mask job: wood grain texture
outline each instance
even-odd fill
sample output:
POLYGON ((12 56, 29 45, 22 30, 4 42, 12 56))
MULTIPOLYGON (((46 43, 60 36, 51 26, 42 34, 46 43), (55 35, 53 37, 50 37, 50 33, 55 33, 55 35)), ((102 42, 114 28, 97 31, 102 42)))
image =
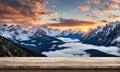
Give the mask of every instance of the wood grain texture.
POLYGON ((8 68, 9 69, 19 69, 17 68, 21 69, 19 68, 24 69, 69 69, 67 68, 72 69, 109 69, 107 68, 112 69, 110 68, 115 69, 120 69, 120 58, 113 58, 115 57, 111 58, 113 57, 109 58, 86 58, 88 57, 80 58, 69 58, 65 57, 63 58, 57 57, 59 58, 55 57, 57 58, 48 58, 32 57, 27 57, 29 58, 23 57, 1 57, 0 60, 0 69, 8 68))

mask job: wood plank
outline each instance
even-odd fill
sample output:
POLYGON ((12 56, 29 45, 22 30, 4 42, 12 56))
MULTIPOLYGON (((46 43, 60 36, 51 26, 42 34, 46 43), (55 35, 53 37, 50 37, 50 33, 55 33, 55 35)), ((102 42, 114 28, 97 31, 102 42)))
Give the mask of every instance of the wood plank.
POLYGON ((73 70, 74 69, 70 70, 72 69, 62 70, 64 69, 58 70, 59 69, 51 70, 47 70, 33 69, 28 69, 30 70, 26 69, 28 70, 24 69, 20 69, 14 70, 15 69, 11 70, 5 69, 7 70, 0 70, 0 72, 120 72, 120 70, 114 70, 108 69, 110 70, 106 69, 108 70, 104 69, 100 70, 102 69, 97 70, 99 69, 86 69, 88 70, 83 69, 79 69, 73 70))
POLYGON ((110 57, 112 58, 93 58, 95 57, 91 58, 90 57, 76 58, 72 58, 62 57, 64 58, 60 57, 62 58, 58 57, 54 58, 50 57, 52 58, 48 58, 42 57, 44 58, 36 57, 27 57, 29 58, 23 57, 1 57, 0 60, 0 69, 7 69, 5 68, 12 69, 120 69, 120 58, 110 57))

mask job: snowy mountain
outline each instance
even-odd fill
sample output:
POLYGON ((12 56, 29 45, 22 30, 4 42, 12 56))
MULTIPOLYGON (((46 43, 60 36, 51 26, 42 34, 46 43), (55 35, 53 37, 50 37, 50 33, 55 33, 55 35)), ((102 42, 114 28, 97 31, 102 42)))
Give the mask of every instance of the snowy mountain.
POLYGON ((105 25, 107 26, 101 27, 99 27, 93 31, 86 37, 85 38, 83 42, 84 43, 86 43, 100 46, 116 46, 120 47, 120 22, 118 21, 116 22, 110 22, 112 23, 105 25))
POLYGON ((60 49, 56 46, 61 44, 65 43, 63 42, 62 41, 58 39, 44 34, 44 32, 40 33, 42 32, 36 32, 36 33, 29 37, 29 40, 25 40, 19 41, 21 40, 15 40, 17 41, 17 45, 18 43, 19 45, 30 49, 40 53, 40 52, 45 51, 53 50, 56 49, 60 49), (52 46, 54 46, 54 49, 51 49, 52 46))
POLYGON ((48 26, 42 25, 41 26, 37 26, 30 29, 29 32, 35 32, 41 30, 45 32, 46 34, 47 35, 55 37, 60 35, 60 34, 63 32, 58 29, 54 29, 46 27, 48 26))
POLYGON ((26 36, 23 36, 27 34, 27 31, 22 28, 19 26, 12 26, 14 25, 9 26, 5 24, 0 24, 0 35, 8 39, 13 39, 11 40, 16 39, 25 39, 26 36))
POLYGON ((48 28, 47 26, 43 25, 31 28, 32 29, 26 30, 23 28, 19 26, 9 25, 11 26, 9 26, 5 24, 0 24, 0 35, 5 37, 6 38, 12 39, 23 40, 29 40, 29 37, 36 33, 40 36, 42 34, 43 34, 53 37, 57 37, 55 38, 60 37, 64 37, 68 38, 81 39, 83 35, 82 32, 78 32, 71 30, 66 30, 62 31, 58 29, 56 29, 48 28))
POLYGON ((114 22, 109 24, 104 27, 99 27, 96 29, 93 30, 89 33, 90 34, 85 36, 84 33, 80 32, 81 31, 77 32, 72 30, 67 30, 63 31, 56 29, 49 28, 46 26, 40 26, 34 27, 28 30, 26 30, 23 28, 19 26, 12 26, 14 25, 9 26, 5 24, 0 24, 0 36, 7 38, 9 40, 15 44, 24 48, 41 54, 41 53, 47 56, 65 56, 69 57, 73 56, 77 56, 86 57, 84 56, 90 57, 88 56, 95 57, 111 57, 120 56, 120 49, 118 48, 120 45, 120 22, 114 22), (103 47, 105 46, 113 46, 111 47, 103 47), (93 45, 90 45, 91 44, 93 45))
POLYGON ((22 28, 19 26, 12 26, 14 25, 10 26, 9 26, 5 24, 1 24, 0 27, 0 35, 6 38, 19 45, 20 46, 24 47, 31 50, 35 51, 39 53, 43 51, 54 50, 54 49, 58 49, 57 45, 60 44, 58 45, 65 43, 60 40, 54 37, 52 37, 46 34, 47 33, 39 28, 40 29, 36 28, 33 28, 35 29, 29 30, 27 31, 22 28), (54 45, 55 48, 53 49, 49 49, 54 45))
POLYGON ((77 39, 81 40, 83 38, 84 34, 80 31, 67 30, 66 30, 62 31, 62 33, 58 36, 56 37, 61 37, 68 38, 77 39))
POLYGON ((68 38, 81 39, 83 35, 83 33, 79 31, 67 30, 63 30, 63 31, 58 29, 48 28, 47 26, 43 25, 35 27, 34 27, 28 31, 31 32, 35 32, 40 30, 44 30, 42 31, 46 32, 46 35, 54 37, 64 37, 68 38))

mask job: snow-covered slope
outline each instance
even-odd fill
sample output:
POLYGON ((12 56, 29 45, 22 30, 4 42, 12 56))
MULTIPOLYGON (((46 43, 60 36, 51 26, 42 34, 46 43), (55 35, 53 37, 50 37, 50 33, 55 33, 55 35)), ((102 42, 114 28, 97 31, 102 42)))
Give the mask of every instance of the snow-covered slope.
POLYGON ((41 30, 45 32, 47 34, 45 35, 54 36, 54 37, 60 35, 62 31, 61 31, 57 29, 48 28, 47 26, 43 25, 35 27, 34 27, 29 30, 29 32, 35 32, 41 30))
POLYGON ((22 39, 23 40, 28 39, 26 37, 27 31, 26 31, 22 28, 19 26, 12 26, 14 25, 9 26, 5 24, 0 24, 0 35, 6 38, 11 39, 22 39))
POLYGON ((5 24, 0 24, 0 35, 5 37, 6 38, 19 40, 23 41, 21 40, 29 40, 29 37, 36 33, 37 33, 38 37, 39 36, 42 34, 43 34, 54 37, 63 37, 70 38, 81 39, 83 35, 82 34, 81 32, 77 32, 72 30, 68 30, 62 31, 58 29, 55 29, 49 28, 46 26, 45 25, 34 27, 28 30, 26 30, 23 28, 19 26, 15 26, 11 25, 9 26, 5 24))
MULTIPOLYGON (((19 26, 12 26, 14 25, 9 26, 5 24, 1 24, 0 27, 0 35, 6 38, 19 45, 20 46, 33 50, 37 52, 48 51, 51 46, 55 45, 53 46, 60 44, 61 44, 65 43, 60 40, 54 37, 52 37, 46 34, 47 33, 39 28, 35 28, 31 30, 25 31, 27 30, 25 30, 19 26)), ((56 49, 59 47, 55 47, 56 49)), ((53 49, 52 49, 50 50, 55 50, 53 49)))
POLYGON ((95 30, 90 33, 84 40, 83 43, 93 44, 96 45, 109 46, 118 46, 116 45, 120 44, 118 41, 118 40, 120 36, 120 23, 118 20, 117 22, 113 22, 109 24, 108 24, 104 27, 99 27, 95 30))
POLYGON ((28 30, 26 30, 19 26, 12 26, 14 25, 9 26, 5 24, 0 24, 0 35, 10 40, 16 44, 23 47, 34 51, 40 53, 42 53, 48 56, 95 56, 113 56, 120 56, 119 51, 120 53, 119 48, 117 48, 120 47, 120 22, 114 22, 109 24, 104 27, 99 27, 91 32, 88 36, 84 37, 84 40, 83 37, 84 36, 82 32, 78 32, 70 30, 61 31, 57 29, 48 28, 47 26, 40 26, 34 27, 28 30), (83 44, 79 41, 83 41, 83 43, 87 43, 88 44, 83 44), (105 46, 112 46, 114 47, 103 47, 105 46), (101 45, 103 46, 93 46, 95 45, 101 45), (94 44, 94 45, 90 45, 90 44, 94 44), (116 47, 114 46, 118 46, 119 47, 116 47))
POLYGON ((34 27, 28 31, 31 32, 35 32, 41 30, 42 30, 47 33, 45 34, 53 37, 63 37, 70 38, 81 39, 83 35, 82 32, 78 31, 69 30, 65 30, 63 31, 58 29, 48 28, 47 26, 43 25, 35 27, 34 27))

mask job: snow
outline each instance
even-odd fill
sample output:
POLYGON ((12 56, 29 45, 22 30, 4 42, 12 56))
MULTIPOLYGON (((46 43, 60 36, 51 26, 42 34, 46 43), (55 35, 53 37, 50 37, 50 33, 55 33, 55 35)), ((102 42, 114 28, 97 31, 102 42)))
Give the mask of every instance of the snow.
POLYGON ((36 40, 32 40, 31 42, 36 42, 36 40))
POLYGON ((12 38, 10 34, 6 32, 2 33, 1 36, 2 36, 9 39, 9 38, 12 39, 12 38))
POLYGON ((43 44, 41 43, 37 44, 39 45, 43 44))
MULTIPOLYGON (((66 43, 62 45, 59 45, 59 47, 67 47, 67 48, 60 50, 46 52, 42 52, 42 54, 44 54, 48 56, 49 57, 77 57, 75 56, 80 57, 78 56, 85 57, 90 57, 90 53, 89 55, 86 51, 85 53, 85 50, 92 49, 98 50, 105 53, 114 55, 119 56, 120 56, 120 52, 119 54, 120 50, 118 47, 111 47, 97 46, 90 45, 79 43, 81 42, 76 42, 76 40, 68 39, 67 37, 67 41, 67 42, 70 41, 69 43, 66 43)), ((65 38, 59 38, 64 41, 65 40, 66 40, 65 38)))
POLYGON ((52 43, 57 43, 59 41, 52 41, 52 43))
POLYGON ((36 45, 34 44, 23 44, 26 45, 36 47, 36 45))
POLYGON ((39 30, 42 30, 46 32, 46 35, 52 36, 56 37, 54 36, 58 36, 63 32, 57 29, 48 28, 47 26, 39 26, 37 27, 33 27, 33 28, 29 30, 31 34, 33 31, 33 33, 39 30))
MULTIPOLYGON (((64 49, 52 51, 46 52, 41 52, 44 54, 51 57, 65 57, 63 56, 70 57, 77 57, 75 56, 79 57, 78 56, 84 57, 88 57, 91 55, 89 54, 84 50, 93 49, 98 50, 105 53, 114 55, 119 56, 120 56, 120 49, 117 47, 111 47, 97 46, 85 44, 83 44, 79 41, 81 40, 68 38, 58 37, 58 39, 62 40, 66 44, 58 45, 58 47, 65 47, 64 49)), ((30 40, 30 38, 29 37, 33 35, 36 31, 37 33, 37 30, 42 30, 46 32, 48 34, 46 35, 53 36, 58 36, 62 34, 65 35, 72 33, 74 34, 76 32, 72 32, 71 30, 66 31, 62 31, 55 29, 53 29, 45 27, 40 27, 36 28, 36 27, 31 29, 30 31, 29 29, 27 33, 23 33, 24 30, 20 28, 17 26, 11 26, 11 27, 7 25, 3 25, 5 24, 1 25, 0 26, 0 35, 5 37, 6 38, 14 40, 24 41, 25 40, 30 40), (19 33, 16 36, 15 32, 19 33), (13 29, 12 31, 10 30, 13 29)), ((108 24, 112 26, 111 30, 112 28, 113 30, 116 26, 116 25, 120 23, 120 22, 114 22, 116 23, 108 24)), ((20 43, 28 46, 31 46, 36 47, 36 45, 34 43, 30 44, 28 44, 20 43)), ((120 35, 119 37, 113 40, 112 42, 120 42, 120 35)), ((103 28, 101 28, 97 30, 94 34, 95 35, 103 30, 103 28)), ((53 45, 50 49, 53 49, 57 46, 53 45)), ((108 33, 109 35, 110 30, 109 28, 106 32, 108 33)), ((56 41, 52 41, 52 43, 58 42, 56 41)), ((39 45, 43 44, 41 43, 37 44, 39 45)), ((35 42, 34 40, 30 42, 35 42)), ((106 33, 104 34, 108 35, 106 33)), ((14 42, 18 43, 15 41, 14 41, 14 42)), ((38 36, 40 36, 39 34, 38 36)))
POLYGON ((3 24, 1 25, 0 26, 0 35, 5 37, 6 38, 14 39, 12 38, 16 39, 15 38, 19 40, 28 40, 29 39, 27 34, 21 33, 26 30, 23 29, 19 26, 9 25, 11 26, 3 24), (14 33, 19 33, 17 35, 14 33))
POLYGON ((112 43, 116 42, 120 42, 120 36, 118 37, 111 42, 112 43))
POLYGON ((20 44, 24 44, 22 41, 20 44))
POLYGON ((56 45, 54 45, 49 49, 55 49, 56 45))
POLYGON ((62 40, 64 42, 71 42, 69 43, 74 42, 72 43, 76 42, 79 42, 81 40, 75 39, 67 38, 59 37, 58 39, 62 40))
POLYGON ((16 39, 20 41, 29 40, 29 38, 27 34, 22 34, 24 35, 19 35, 16 39))
POLYGON ((94 35, 97 35, 98 33, 103 31, 103 27, 102 26, 100 27, 99 28, 95 33, 94 35))

